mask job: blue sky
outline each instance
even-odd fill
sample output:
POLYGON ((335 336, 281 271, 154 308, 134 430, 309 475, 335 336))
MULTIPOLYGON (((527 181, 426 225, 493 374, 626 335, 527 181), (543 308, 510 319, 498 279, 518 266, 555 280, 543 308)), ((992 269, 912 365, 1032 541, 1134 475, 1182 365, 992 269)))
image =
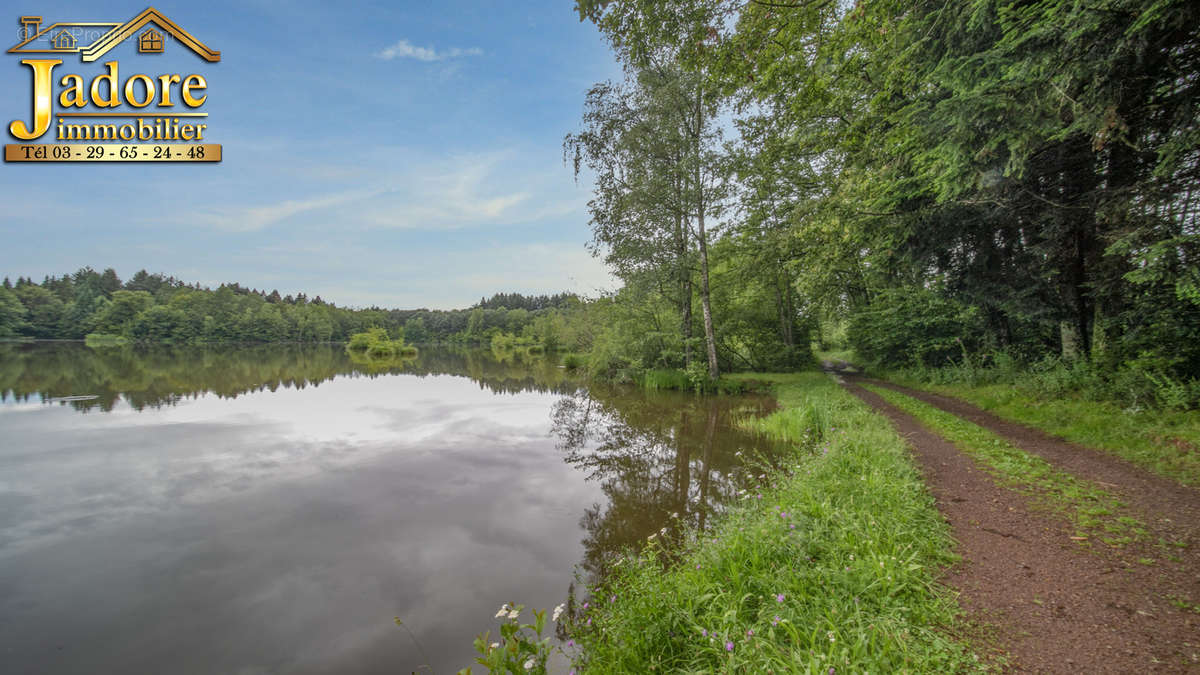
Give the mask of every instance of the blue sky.
MULTIPOLYGON (((586 88, 595 82, 620 76, 619 68, 593 25, 580 23, 570 0, 328 3, 255 0, 232 3, 156 2, 155 7, 221 55, 221 63, 206 63, 172 40, 162 55, 138 55, 131 40, 106 56, 120 60, 122 79, 133 73, 202 73, 209 81, 207 138, 225 147, 221 164, 3 164, 0 168, 0 275, 41 277, 85 267, 115 267, 123 278, 142 268, 212 285, 227 281, 283 293, 305 292, 342 305, 446 308, 466 306, 495 291, 594 293, 614 285, 609 274, 586 252, 588 180, 576 182, 561 160, 561 137, 578 127, 586 88)), ((147 6, 125 2, 41 3, 5 2, 11 44, 17 43, 19 15, 41 13, 45 21, 127 21, 147 6)), ((11 53, 0 67, 3 123, 30 117, 30 69, 11 53)), ((56 73, 98 74, 104 67, 70 55, 56 73)))

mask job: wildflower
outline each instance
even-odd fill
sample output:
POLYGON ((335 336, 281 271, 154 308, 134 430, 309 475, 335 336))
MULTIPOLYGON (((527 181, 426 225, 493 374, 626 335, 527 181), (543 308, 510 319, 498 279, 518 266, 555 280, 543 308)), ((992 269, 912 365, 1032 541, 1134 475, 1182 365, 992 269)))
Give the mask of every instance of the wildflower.
POLYGON ((561 616, 565 609, 565 604, 559 604, 554 610, 552 617, 552 621, 557 622, 561 616))
POLYGON ((514 609, 509 612, 508 613, 508 618, 514 620, 518 618, 519 616, 519 610, 514 609))
POLYGON ((780 593, 775 596, 776 602, 780 603, 784 602, 785 596, 785 594, 781 593, 780 593))
POLYGON ((775 615, 772 620, 772 626, 776 626, 780 623, 781 619, 778 615, 775 615))
POLYGON ((499 618, 507 614, 508 610, 507 604, 501 606, 501 607, 496 614, 494 618, 499 618))
POLYGON ((701 565, 699 564, 697 564, 696 567, 697 570, 701 569, 701 565))
POLYGON ((702 628, 701 631, 703 637, 707 637, 708 635, 707 630, 702 628))
POLYGON ((569 647, 573 647, 576 645, 575 644, 573 639, 569 639, 567 642, 567 646, 569 647))
POLYGON ((747 634, 748 637, 752 637, 754 635, 754 631, 752 629, 748 629, 746 634, 747 634))
POLYGON ((793 529, 794 530, 796 526, 794 525, 796 524, 790 524, 789 527, 789 529, 793 529))
POLYGON ((760 500, 762 499, 762 495, 757 493, 756 498, 760 500))
POLYGON ((828 639, 831 643, 835 642, 835 637, 833 632, 831 631, 830 630, 827 634, 828 639))
POLYGON ((674 518, 679 518, 679 516, 678 512, 673 512, 671 517, 674 518))
POLYGON ((587 620, 586 625, 589 626, 592 624, 592 619, 589 617, 587 620))
POLYGON ((525 670, 532 670, 534 663, 534 659, 531 657, 524 662, 523 666, 525 670))
POLYGON ((491 649, 495 649, 499 647, 499 643, 497 642, 493 642, 490 646, 491 649))
POLYGON ((659 532, 661 535, 665 535, 667 533, 667 529, 666 527, 662 527, 659 532))
POLYGON ((615 603, 617 597, 616 595, 612 595, 610 598, 610 603, 615 603))
POLYGON ((588 609, 589 605, 589 603, 585 601, 582 606, 584 610, 588 609))
POLYGON ((733 651, 734 647, 734 643, 732 641, 728 641, 725 643, 725 647, 726 651, 733 651))

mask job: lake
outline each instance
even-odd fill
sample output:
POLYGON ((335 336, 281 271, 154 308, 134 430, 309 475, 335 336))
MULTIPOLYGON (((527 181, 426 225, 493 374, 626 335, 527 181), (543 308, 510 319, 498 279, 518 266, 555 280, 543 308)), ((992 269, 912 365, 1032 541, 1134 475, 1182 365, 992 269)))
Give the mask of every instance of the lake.
POLYGON ((604 575, 617 552, 665 529, 668 542, 679 537, 683 524, 699 527, 731 500, 749 471, 741 461, 756 454, 769 461, 781 448, 734 428, 737 416, 763 414, 774 406, 767 396, 700 397, 589 383, 558 365, 556 357, 427 346, 415 360, 354 361, 339 346, 89 347, 79 343, 8 344, 0 352, 0 673, 345 673, 452 672, 473 663, 473 636, 498 627, 493 615, 505 601, 550 609, 604 575), (398 615, 412 636, 392 622, 398 615))

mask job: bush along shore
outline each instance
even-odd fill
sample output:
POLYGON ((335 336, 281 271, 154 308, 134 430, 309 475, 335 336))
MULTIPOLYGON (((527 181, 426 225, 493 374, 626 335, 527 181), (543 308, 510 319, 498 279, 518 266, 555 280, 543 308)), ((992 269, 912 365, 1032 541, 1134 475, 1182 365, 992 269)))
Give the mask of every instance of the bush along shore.
MULTIPOLYGON (((741 500, 704 531, 684 531, 675 542, 654 535, 640 551, 628 551, 613 563, 613 573, 565 611, 559 629, 574 671, 607 673, 684 672, 963 672, 983 667, 969 646, 950 632, 959 610, 950 592, 935 581, 940 569, 954 561, 948 528, 940 518, 903 441, 884 420, 821 373, 806 373, 753 377, 771 382, 782 408, 768 417, 741 421, 744 427, 788 441, 796 450, 782 467, 756 467, 752 458, 742 457, 758 484, 741 494, 741 500)), ((499 663, 498 653, 530 654, 520 636, 478 645, 483 666, 499 663)), ((544 658, 528 659, 532 670, 541 670, 544 658)))

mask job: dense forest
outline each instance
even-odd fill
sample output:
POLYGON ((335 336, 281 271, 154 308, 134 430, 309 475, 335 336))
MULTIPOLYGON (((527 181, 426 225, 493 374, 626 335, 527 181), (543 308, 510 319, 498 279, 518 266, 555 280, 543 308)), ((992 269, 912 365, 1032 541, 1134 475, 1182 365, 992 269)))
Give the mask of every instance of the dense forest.
POLYGON ((5 279, 0 289, 0 338, 81 339, 90 334, 116 336, 139 342, 170 342, 186 344, 233 342, 315 342, 346 341, 353 334, 375 327, 387 329, 393 337, 403 336, 409 342, 442 342, 489 343, 496 334, 524 335, 540 342, 556 343, 555 328, 563 322, 558 316, 580 302, 572 295, 534 296, 501 293, 463 310, 388 310, 375 307, 360 309, 342 308, 317 296, 310 299, 302 292, 294 296, 245 288, 236 283, 223 284, 214 290, 143 270, 123 282, 111 267, 100 272, 85 267, 72 274, 45 277, 40 285, 27 278, 5 279))
POLYGON ((666 354, 633 353, 717 373, 760 347, 798 363, 806 358, 809 330, 822 348, 853 348, 865 362, 887 368, 1066 371, 1112 396, 1148 389, 1166 391, 1177 405, 1200 402, 1200 132, 1200 5, 1186 0, 864 2, 733 0, 577 0, 579 17, 598 26, 625 68, 622 81, 598 83, 587 93, 581 127, 564 139, 565 160, 579 173, 595 176, 590 210, 594 247, 626 284, 616 299, 629 316, 652 316, 666 354))

